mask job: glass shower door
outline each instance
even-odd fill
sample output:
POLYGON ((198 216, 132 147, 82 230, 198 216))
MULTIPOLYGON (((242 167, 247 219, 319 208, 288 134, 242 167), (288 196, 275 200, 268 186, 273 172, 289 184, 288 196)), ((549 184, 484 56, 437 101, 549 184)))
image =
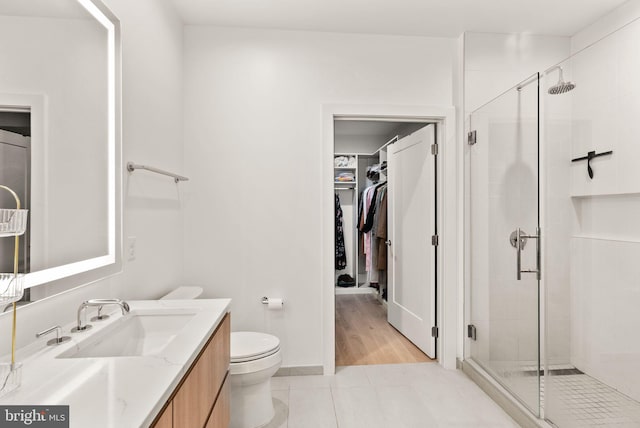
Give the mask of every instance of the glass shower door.
POLYGON ((540 387, 539 269, 540 265, 538 160, 539 154, 538 74, 537 74, 472 113, 470 117, 470 304, 470 331, 475 333, 475 339, 468 339, 468 356, 482 367, 536 415, 540 412, 540 387))

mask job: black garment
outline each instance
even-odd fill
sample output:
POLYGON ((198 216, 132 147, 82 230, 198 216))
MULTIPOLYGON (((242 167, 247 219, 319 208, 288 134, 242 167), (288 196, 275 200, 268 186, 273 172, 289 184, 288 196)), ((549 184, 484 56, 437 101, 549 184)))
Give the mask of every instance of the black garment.
POLYGON ((341 209, 339 198, 337 194, 335 194, 335 270, 342 270, 346 268, 347 264, 345 244, 344 238, 343 225, 343 213, 341 209))
POLYGON ((374 190, 371 201, 372 201, 368 211, 367 216, 362 229, 359 230, 364 233, 371 231, 373 226, 374 218, 376 211, 376 203, 375 203, 378 191, 382 187, 386 185, 386 181, 385 183, 378 184, 374 190))

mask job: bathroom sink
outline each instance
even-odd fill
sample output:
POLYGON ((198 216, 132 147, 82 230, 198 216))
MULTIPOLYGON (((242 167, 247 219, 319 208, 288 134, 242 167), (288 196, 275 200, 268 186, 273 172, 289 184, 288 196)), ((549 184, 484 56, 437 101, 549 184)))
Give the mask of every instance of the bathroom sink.
POLYGON ((160 353, 177 335, 195 315, 195 313, 173 313, 169 314, 157 313, 150 314, 129 314, 118 319, 110 325, 103 329, 94 333, 88 332, 90 336, 77 346, 61 354, 56 358, 94 358, 115 357, 148 356, 160 353))

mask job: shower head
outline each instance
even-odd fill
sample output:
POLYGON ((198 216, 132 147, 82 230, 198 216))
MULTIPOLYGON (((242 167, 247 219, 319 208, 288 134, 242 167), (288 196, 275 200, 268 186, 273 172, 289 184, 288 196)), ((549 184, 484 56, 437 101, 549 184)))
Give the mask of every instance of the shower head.
POLYGON ((576 87, 576 83, 569 81, 564 81, 563 76, 563 69, 560 67, 556 67, 559 71, 559 80, 557 84, 552 86, 548 89, 548 93, 552 95, 561 94, 568 92, 572 90, 576 87))

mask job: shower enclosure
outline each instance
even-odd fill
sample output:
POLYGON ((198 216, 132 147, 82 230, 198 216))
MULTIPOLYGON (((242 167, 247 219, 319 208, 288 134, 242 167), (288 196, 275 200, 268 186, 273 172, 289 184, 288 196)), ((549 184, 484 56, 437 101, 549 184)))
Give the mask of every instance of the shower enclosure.
POLYGON ((470 232, 469 242, 471 255, 470 332, 475 339, 469 341, 468 355, 517 397, 535 415, 539 415, 540 365, 540 338, 539 315, 540 302, 539 259, 540 240, 536 237, 539 226, 539 196, 538 149, 539 145, 538 94, 538 74, 473 112, 470 119, 470 232))
POLYGON ((640 324, 640 167, 640 59, 635 42, 640 38, 640 23, 635 21, 543 73, 536 74, 473 112, 469 119, 468 262, 467 322, 469 331, 464 356, 496 381, 534 416, 561 427, 640 427, 640 340, 636 339, 640 324))

